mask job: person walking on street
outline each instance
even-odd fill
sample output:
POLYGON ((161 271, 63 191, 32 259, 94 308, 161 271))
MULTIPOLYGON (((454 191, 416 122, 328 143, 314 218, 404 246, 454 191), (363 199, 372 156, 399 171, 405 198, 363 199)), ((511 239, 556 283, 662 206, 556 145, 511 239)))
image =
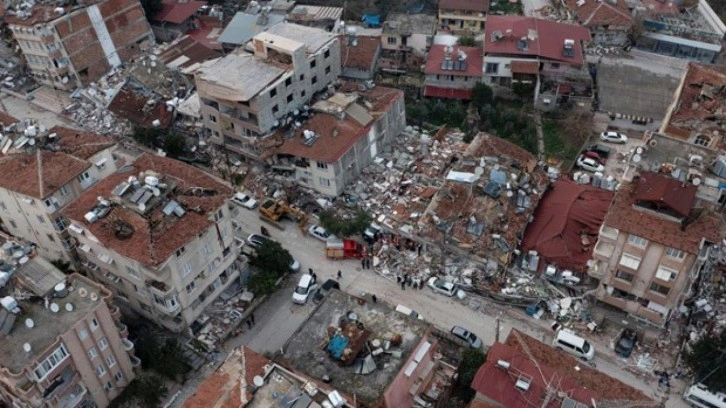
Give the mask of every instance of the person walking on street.
POLYGON ((372 300, 374 304, 377 303, 377 298, 375 294, 373 295, 372 296, 372 300))
POLYGON ((361 268, 364 269, 366 268, 366 258, 364 257, 365 258, 361 258, 361 268))
POLYGON ((255 325, 255 318, 253 313, 250 314, 250 319, 253 326, 255 325))
POLYGON ((312 283, 315 284, 317 280, 317 276, 314 272, 311 274, 312 278, 312 283))
POLYGON ((342 272, 340 269, 337 273, 337 278, 339 281, 342 277, 342 272))
POLYGON ((251 319, 248 319, 246 322, 249 330, 250 328, 251 330, 252 324, 251 319))
POLYGON ((404 279, 401 283, 401 286, 402 290, 405 290, 405 281, 404 279))
POLYGON ((314 275, 313 269, 311 268, 309 268, 309 273, 310 275, 314 275))

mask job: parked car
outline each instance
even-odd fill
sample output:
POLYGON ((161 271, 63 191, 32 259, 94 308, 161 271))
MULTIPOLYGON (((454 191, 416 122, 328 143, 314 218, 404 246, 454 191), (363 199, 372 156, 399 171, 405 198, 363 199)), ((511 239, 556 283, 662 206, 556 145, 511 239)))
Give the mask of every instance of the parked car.
POLYGON ((423 317, 417 312, 403 305, 398 304, 400 305, 397 305, 395 310, 398 312, 416 319, 423 320, 423 317))
POLYGON ((606 159, 601 157, 597 152, 588 150, 583 152, 582 155, 588 158, 590 158, 596 161, 600 164, 605 165, 606 161, 606 159))
POLYGON ((608 158, 612 151, 613 150, 609 147, 601 144, 596 144, 589 147, 585 150, 593 152, 599 155, 601 158, 606 159, 608 158))
POLYGON ((247 209, 252 210, 256 209, 260 203, 250 196, 244 193, 238 192, 232 198, 233 202, 247 209))
POLYGON ((607 142, 614 143, 623 144, 627 143, 628 139, 624 134, 618 132, 610 131, 608 132, 602 132, 600 135, 600 140, 607 142))
POLYGON ((436 277, 433 277, 428 280, 427 284, 434 292, 442 294, 450 297, 455 295, 457 291, 457 285, 455 284, 436 277))
POLYGON ((476 349, 480 349, 482 346, 482 341, 475 335, 469 331, 460 326, 452 326, 451 333, 455 336, 464 341, 472 348, 476 349))
POLYGON ((604 172, 604 166, 599 163, 595 160, 591 158, 580 155, 576 161, 576 165, 584 170, 592 172, 604 172))
POLYGON ((292 298, 292 302, 299 304, 305 304, 310 294, 316 290, 318 286, 316 283, 313 283, 312 275, 308 274, 304 274, 300 279, 298 284, 295 289, 292 298))
POLYGON ((369 243, 375 242, 376 236, 380 231, 381 227, 375 223, 371 223, 365 230, 363 234, 363 237, 366 242, 369 243))
POLYGON ((321 226, 317 225, 312 225, 308 230, 309 235, 315 238, 324 242, 328 241, 329 239, 333 239, 338 238, 321 226))
POLYGON ((616 344, 615 349, 615 353, 619 356, 624 358, 628 358, 632 353, 638 340, 637 334, 634 330, 629 328, 625 328, 621 334, 619 339, 616 344))
POLYGON ((324 298, 332 289, 336 289, 340 290, 340 285, 338 281, 331 279, 327 279, 322 285, 315 293, 313 297, 313 302, 317 304, 321 302, 324 298))
POLYGON ((564 329, 557 330, 557 332, 553 340, 553 346, 559 351, 564 351, 577 357, 584 361, 589 361, 593 359, 595 355, 595 351, 593 346, 583 338, 568 330, 564 329))
POLYGON ((269 242, 269 238, 267 238, 261 235, 257 234, 251 234, 247 239, 248 244, 253 247, 256 248, 260 247, 263 243, 269 242))
POLYGON ((300 271, 301 265, 295 258, 292 258, 292 260, 289 266, 291 272, 298 272, 300 271))

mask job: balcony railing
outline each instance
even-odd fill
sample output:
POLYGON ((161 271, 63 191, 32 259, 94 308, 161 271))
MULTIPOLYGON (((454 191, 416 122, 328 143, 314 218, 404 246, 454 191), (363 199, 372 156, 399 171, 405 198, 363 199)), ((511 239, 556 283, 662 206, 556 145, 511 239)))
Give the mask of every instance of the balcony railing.
POLYGON ((148 280, 147 284, 152 293, 154 293, 162 297, 166 297, 172 293, 173 289, 172 287, 167 285, 163 282, 158 281, 154 280, 148 280))
POLYGON ((141 365, 141 361, 138 357, 134 356, 130 356, 131 363, 134 369, 135 368, 139 368, 141 365))
POLYGON ((114 319, 120 319, 121 317, 121 312, 119 307, 115 305, 109 305, 109 309, 110 313, 114 319))
MULTIPOLYGON (((124 348, 125 351, 130 352, 134 349, 134 343, 129 340, 125 338, 122 339, 122 344, 124 348)), ((132 365, 133 363, 133 358, 132 360, 132 365)))
POLYGON ((61 400, 57 406, 61 408, 75 408, 83 400, 87 393, 87 389, 81 384, 76 384, 70 392, 61 400))
POLYGON ((122 323, 117 321, 115 323, 120 336, 123 340, 124 339, 127 337, 128 337, 128 329, 126 325, 122 323))

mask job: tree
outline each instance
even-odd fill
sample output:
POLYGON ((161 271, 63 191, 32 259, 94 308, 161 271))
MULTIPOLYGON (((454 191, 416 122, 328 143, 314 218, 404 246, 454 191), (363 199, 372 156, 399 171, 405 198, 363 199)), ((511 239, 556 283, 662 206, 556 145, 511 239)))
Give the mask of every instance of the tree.
POLYGON ((177 157, 181 156, 184 152, 185 148, 185 141, 183 137, 177 134, 168 133, 164 136, 163 145, 163 149, 169 156, 173 157, 177 157))
POLYGON ((327 211, 322 211, 319 215, 322 227, 334 234, 342 237, 346 237, 363 233, 370 224, 372 220, 371 216, 363 210, 358 210, 354 216, 350 219, 337 217, 334 213, 327 211))
POLYGON ((417 102, 406 103, 406 117, 409 122, 414 124, 418 126, 421 126, 428 116, 429 112, 427 105, 424 101, 415 101, 417 102))
POLYGON ((139 126, 135 126, 132 136, 137 142, 143 145, 150 146, 154 146, 162 135, 161 131, 157 129, 152 129, 139 126))
POLYGON ((160 407, 162 402, 168 391, 164 380, 161 376, 154 374, 140 374, 110 403, 109 408, 119 408, 134 407, 155 408, 160 407))
POLYGON ((690 368, 694 374, 695 381, 702 383, 715 392, 722 392, 726 391, 726 330, 717 334, 705 335, 690 347, 690 350, 684 354, 684 361, 690 368))
POLYGON ((187 375, 191 372, 192 367, 183 351, 183 347, 177 340, 171 339, 167 339, 164 344, 160 344, 157 338, 148 330, 142 329, 135 333, 138 337, 136 341, 136 354, 141 359, 143 367, 147 369, 152 370, 162 376, 171 380, 184 382, 187 375))
POLYGON ((471 104, 475 106, 480 113, 483 108, 488 105, 492 105, 494 101, 494 97, 492 89, 487 85, 481 82, 477 82, 473 89, 471 104))
POLYGON ((471 386, 471 384, 478 370, 484 363, 486 359, 486 355, 481 351, 477 349, 467 349, 462 354, 462 359, 458 368, 458 379, 452 394, 467 403, 474 397, 475 393, 471 386))
POLYGON ((71 269, 71 264, 61 259, 57 259, 52 261, 51 260, 51 264, 61 271, 63 273, 67 275, 72 273, 73 272, 71 269))
POLYGON ((257 296, 262 296, 274 292, 278 280, 290 271, 290 266, 293 261, 293 256, 277 242, 269 240, 265 242, 256 249, 250 260, 250 264, 256 268, 256 273, 251 276, 248 282, 249 289, 257 296))
POLYGON ((474 38, 472 37, 460 37, 456 43, 460 46, 465 46, 472 47, 476 46, 476 42, 474 38))

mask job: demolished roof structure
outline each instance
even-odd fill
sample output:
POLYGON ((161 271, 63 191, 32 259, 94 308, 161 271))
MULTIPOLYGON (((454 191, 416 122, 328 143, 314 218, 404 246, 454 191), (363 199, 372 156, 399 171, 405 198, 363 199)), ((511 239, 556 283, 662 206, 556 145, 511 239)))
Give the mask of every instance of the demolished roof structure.
POLYGON ((173 120, 173 114, 168 108, 161 96, 130 76, 127 81, 116 94, 109 104, 107 109, 115 114, 143 127, 165 129, 169 127, 173 120))
POLYGON ((584 26, 589 28, 603 26, 625 28, 630 28, 634 22, 626 2, 619 1, 615 2, 606 1, 584 0, 567 0, 567 6, 576 16, 577 20, 584 26))
POLYGON ((674 95, 674 99, 659 132, 690 141, 698 145, 720 148, 724 148, 724 137, 726 133, 726 68, 720 67, 713 67, 690 63, 683 76, 680 84, 674 95))
POLYGON ((191 67, 204 61, 220 57, 221 53, 204 45, 188 35, 183 35, 167 45, 163 46, 158 58, 164 65, 170 69, 183 69, 191 67))
POLYGON ((496 343, 489 350, 485 364, 481 366, 470 386, 478 392, 477 399, 511 408, 523 408, 537 406, 550 408, 575 407, 629 406, 634 407, 658 407, 658 403, 649 398, 642 392, 612 377, 578 362, 575 358, 529 336, 513 328, 504 344, 496 343))
POLYGON ((153 20, 158 22, 174 24, 181 24, 191 17, 207 3, 203 1, 193 0, 180 1, 176 0, 163 0, 161 3, 161 9, 153 16, 153 20))
POLYGON ((75 223, 77 230, 87 230, 103 245, 121 255, 139 262, 151 268, 159 268, 176 250, 195 238, 214 223, 210 218, 232 195, 231 189, 211 176, 200 170, 173 159, 145 154, 138 158, 133 164, 122 169, 91 187, 64 209, 65 215, 75 223))
POLYGON ((219 43, 237 46, 242 45, 246 43, 259 33, 266 30, 273 25, 280 23, 285 20, 285 16, 280 14, 250 14, 243 12, 237 12, 230 22, 225 27, 218 39, 219 43))
POLYGON ((536 251, 544 262, 540 262, 539 269, 543 268, 546 263, 554 264, 561 268, 569 269, 578 272, 586 272, 598 234, 614 196, 613 192, 588 185, 579 184, 567 179, 559 179, 553 183, 542 198, 534 213, 533 220, 526 228, 521 245, 522 252, 536 251))

